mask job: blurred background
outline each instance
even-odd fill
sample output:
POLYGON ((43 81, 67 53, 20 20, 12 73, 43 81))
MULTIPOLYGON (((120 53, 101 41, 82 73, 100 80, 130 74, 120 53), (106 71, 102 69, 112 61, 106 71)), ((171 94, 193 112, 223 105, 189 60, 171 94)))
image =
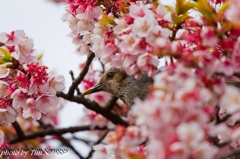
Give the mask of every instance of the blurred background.
MULTIPOLYGON (((66 92, 70 85, 72 81, 68 71, 72 70, 75 74, 76 77, 79 72, 79 64, 86 60, 85 56, 79 55, 75 52, 76 46, 72 42, 71 38, 66 36, 70 33, 70 29, 67 24, 61 20, 61 16, 65 13, 66 3, 62 2, 64 0, 0 0, 0 32, 4 32, 9 33, 14 30, 24 30, 28 37, 33 38, 34 42, 34 47, 37 53, 43 54, 43 61, 44 65, 48 66, 49 70, 54 70, 57 74, 61 74, 65 77, 66 85, 66 92)), ((83 106, 73 103, 67 102, 64 107, 60 112, 60 121, 59 127, 65 127, 74 126, 78 125, 80 119, 83 114, 82 110, 83 106)), ((78 141, 74 142, 74 140, 72 143, 75 148, 82 153, 83 157, 87 155, 89 151, 88 147, 78 141)), ((67 155, 63 157, 73 159, 77 158, 75 154, 70 151, 67 155)), ((174 0, 161 0, 162 4, 174 5, 174 0)), ((51 145, 56 148, 60 144, 56 141, 52 141, 51 145)), ((76 134, 83 138, 88 136, 82 132, 76 134)), ((70 134, 63 135, 67 138, 70 134)), ((55 156, 54 158, 60 158, 55 156)))

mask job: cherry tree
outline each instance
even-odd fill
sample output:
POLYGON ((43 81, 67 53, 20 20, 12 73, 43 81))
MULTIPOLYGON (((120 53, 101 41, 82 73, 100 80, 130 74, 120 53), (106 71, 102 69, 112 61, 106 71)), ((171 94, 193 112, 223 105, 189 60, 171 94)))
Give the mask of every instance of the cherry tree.
MULTIPOLYGON (((70 86, 65 86, 63 76, 50 72, 41 60, 41 55, 37 55, 33 47, 33 39, 29 38, 22 30, 15 30, 10 33, 0 33, 0 142, 2 151, 20 147, 31 148, 40 148, 44 144, 50 146, 46 137, 50 135, 52 140, 58 140, 72 151, 81 159, 214 159, 237 158, 240 154, 240 129, 239 125, 240 117, 240 38, 240 2, 236 0, 200 0, 194 1, 176 0, 175 6, 166 6, 155 0, 138 1, 134 0, 66 0, 67 8, 61 19, 69 24, 70 31, 69 35, 76 46, 76 51, 82 56, 87 56, 86 62, 80 64, 80 71, 75 73, 69 71, 73 81, 70 86), (135 99, 133 107, 127 107, 122 101, 108 93, 102 92, 81 96, 82 92, 95 85, 101 76, 110 67, 122 68, 128 75, 134 75, 138 80, 143 72, 147 72, 154 81, 145 100, 135 99), (64 105, 67 100, 83 106, 85 115, 81 118, 79 126, 65 128, 57 128, 57 113, 64 105), (90 151, 86 157, 74 147, 69 140, 61 135, 71 132, 75 138, 74 132, 84 131, 88 134, 98 136, 98 140, 78 139, 90 146, 90 151), (97 64, 102 67, 92 67, 97 64)), ((39 155, 28 156, 34 158, 51 158, 50 148, 39 155)), ((17 158, 21 157, 12 155, 2 157, 17 158)))

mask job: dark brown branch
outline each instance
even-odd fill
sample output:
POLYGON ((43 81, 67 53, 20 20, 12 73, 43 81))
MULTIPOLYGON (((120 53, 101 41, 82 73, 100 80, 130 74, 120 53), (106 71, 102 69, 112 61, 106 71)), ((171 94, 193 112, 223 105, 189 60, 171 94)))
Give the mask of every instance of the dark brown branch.
POLYGON ((100 72, 104 73, 105 71, 105 65, 99 60, 100 63, 102 67, 102 71, 100 72))
MULTIPOLYGON (((72 70, 69 71, 71 72, 69 72, 71 76, 72 81, 76 80, 75 79, 74 74, 72 70)), ((82 94, 81 93, 78 87, 76 89, 78 95, 82 94)))
POLYGON ((94 151, 93 146, 101 143, 104 138, 105 138, 109 131, 106 131, 96 142, 92 145, 92 149, 91 150, 86 158, 86 159, 90 159, 94 151))
POLYGON ((92 61, 95 56, 95 54, 94 53, 90 51, 90 54, 89 52, 88 57, 86 62, 82 70, 79 75, 72 83, 72 84, 69 89, 68 94, 71 98, 74 94, 75 89, 76 89, 83 79, 87 73, 89 69, 89 65, 90 66, 92 61))
POLYGON ((72 138, 69 139, 72 139, 83 142, 84 143, 87 145, 89 145, 95 142, 93 141, 84 139, 77 137, 73 135, 72 138))
POLYGON ((216 137, 208 136, 208 139, 210 139, 212 143, 216 146, 220 148, 228 145, 232 142, 230 141, 219 142, 221 143, 218 142, 220 141, 218 137, 214 136, 216 137))
POLYGON ((0 42, 0 47, 6 45, 4 43, 0 42))
POLYGON ((22 129, 17 121, 13 122, 12 124, 17 134, 18 138, 24 138, 25 136, 25 135, 22 129))
POLYGON ((240 72, 235 72, 233 75, 240 78, 240 72))
POLYGON ((117 125, 119 124, 120 125, 127 126, 129 125, 128 122, 125 121, 118 115, 116 113, 110 112, 105 108, 101 107, 98 103, 95 102, 85 98, 82 96, 76 96, 70 97, 69 95, 62 92, 57 92, 57 96, 60 97, 61 97, 67 100, 81 104, 82 104, 87 108, 94 111, 99 114, 100 114, 109 120, 113 123, 117 125))
MULTIPOLYGON (((24 140, 28 140, 35 139, 39 137, 44 137, 50 135, 61 135, 67 133, 73 133, 77 132, 82 131, 92 130, 90 126, 88 125, 86 126, 80 126, 65 128, 53 129, 55 128, 50 128, 43 130, 27 134, 25 136, 21 137, 19 137, 19 136, 14 139, 10 140, 9 143, 9 144, 13 144, 24 141, 24 140)), ((107 128, 101 128, 97 127, 93 130, 104 130, 107 128)))
POLYGON ((113 96, 111 98, 104 107, 105 108, 107 109, 105 110, 111 111, 116 103, 118 99, 117 97, 113 96))
POLYGON ((215 118, 216 122, 215 123, 216 125, 222 122, 221 121, 219 114, 220 109, 219 106, 215 106, 215 118))

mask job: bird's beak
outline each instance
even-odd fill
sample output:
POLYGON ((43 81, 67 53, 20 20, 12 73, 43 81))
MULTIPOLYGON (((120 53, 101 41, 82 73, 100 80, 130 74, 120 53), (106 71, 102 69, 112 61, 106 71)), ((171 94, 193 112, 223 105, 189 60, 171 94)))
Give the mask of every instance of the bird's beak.
POLYGON ((97 92, 102 91, 102 85, 100 84, 98 84, 88 89, 81 94, 81 96, 82 96, 93 93, 97 92))

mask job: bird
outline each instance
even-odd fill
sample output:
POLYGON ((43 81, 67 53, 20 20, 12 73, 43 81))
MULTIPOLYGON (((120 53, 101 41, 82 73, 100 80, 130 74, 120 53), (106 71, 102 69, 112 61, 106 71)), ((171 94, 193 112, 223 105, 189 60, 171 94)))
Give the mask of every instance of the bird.
POLYGON ((149 85, 153 83, 153 79, 148 76, 146 72, 142 73, 140 79, 137 80, 134 76, 135 75, 129 75, 121 68, 116 68, 112 67, 103 74, 97 84, 83 92, 81 95, 82 96, 93 93, 103 91, 107 92, 120 99, 130 108, 134 103, 134 99, 137 98, 144 100, 146 97, 149 91, 149 85))

